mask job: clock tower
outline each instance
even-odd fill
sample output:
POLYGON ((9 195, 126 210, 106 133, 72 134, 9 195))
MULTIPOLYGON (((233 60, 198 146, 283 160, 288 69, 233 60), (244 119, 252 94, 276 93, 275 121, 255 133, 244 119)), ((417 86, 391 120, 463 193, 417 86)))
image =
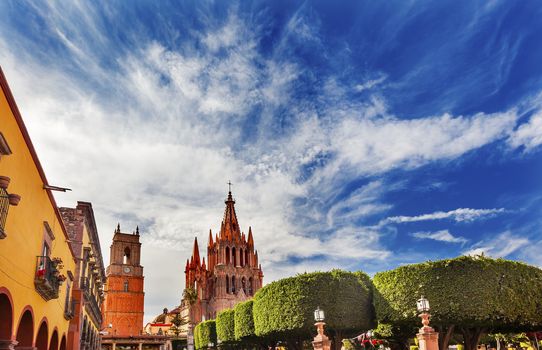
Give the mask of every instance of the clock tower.
POLYGON ((135 336, 141 334, 143 327, 144 303, 144 283, 143 268, 140 264, 140 260, 141 244, 139 240, 139 229, 130 234, 120 232, 120 226, 119 224, 114 232, 113 242, 110 248, 110 264, 106 270, 107 281, 105 287, 105 301, 103 305, 103 328, 109 335, 124 336, 135 336))

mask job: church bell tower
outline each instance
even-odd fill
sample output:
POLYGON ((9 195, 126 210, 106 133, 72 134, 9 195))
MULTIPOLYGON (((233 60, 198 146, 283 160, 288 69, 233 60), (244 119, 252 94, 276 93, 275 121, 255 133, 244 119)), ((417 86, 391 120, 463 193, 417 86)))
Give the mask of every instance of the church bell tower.
POLYGON ((114 232, 113 242, 110 248, 110 264, 106 270, 106 274, 107 280, 105 288, 105 300, 103 308, 103 325, 107 327, 111 325, 107 330, 110 335, 125 336, 133 336, 141 334, 143 327, 144 303, 144 283, 143 268, 140 263, 141 244, 139 240, 139 229, 130 234, 120 232, 120 226, 119 224, 114 232))

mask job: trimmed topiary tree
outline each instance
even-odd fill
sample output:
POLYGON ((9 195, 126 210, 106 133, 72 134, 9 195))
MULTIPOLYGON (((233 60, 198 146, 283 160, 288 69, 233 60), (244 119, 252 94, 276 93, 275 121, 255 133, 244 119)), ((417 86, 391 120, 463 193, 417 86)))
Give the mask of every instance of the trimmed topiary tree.
POLYGON ((248 338, 255 338, 255 333, 253 315, 253 302, 254 301, 250 300, 245 302, 239 303, 235 306, 234 311, 234 332, 236 340, 244 340, 248 338))
POLYGON ((542 326, 542 270, 538 268, 518 262, 501 259, 494 259, 482 256, 463 256, 458 258, 403 266, 391 271, 377 273, 373 279, 375 290, 374 301, 378 320, 400 326, 421 326, 416 310, 416 301, 422 294, 430 301, 432 318, 431 323, 439 332, 439 349, 447 349, 449 341, 455 331, 463 334, 466 350, 475 350, 482 334, 491 330, 496 331, 502 330, 513 331, 527 330, 542 326))
POLYGON ((194 332, 195 348, 198 350, 202 349, 206 349, 210 343, 217 345, 216 325, 214 320, 208 320, 200 323, 195 327, 194 332))
POLYGON ((230 345, 235 343, 235 320, 234 322, 235 311, 231 309, 221 311, 216 318, 216 326, 217 340, 220 340, 222 345, 230 345))
POLYGON ((340 348, 342 338, 360 333, 374 327, 374 313, 371 298, 370 280, 364 273, 354 273, 338 270, 327 272, 306 273, 297 276, 280 280, 267 285, 258 291, 254 298, 253 311, 255 331, 257 336, 286 340, 290 349, 300 349, 304 340, 309 340, 315 334, 314 319, 314 310, 319 306, 326 314, 326 333, 331 335, 336 349, 340 348))

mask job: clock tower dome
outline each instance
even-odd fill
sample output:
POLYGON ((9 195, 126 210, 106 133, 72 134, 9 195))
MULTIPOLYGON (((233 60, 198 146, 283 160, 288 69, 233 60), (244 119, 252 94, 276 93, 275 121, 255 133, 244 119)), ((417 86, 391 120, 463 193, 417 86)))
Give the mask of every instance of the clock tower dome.
POLYGON ((139 229, 130 234, 120 232, 120 226, 119 224, 114 232, 113 242, 110 248, 110 264, 106 270, 107 281, 105 287, 105 300, 103 308, 103 327, 107 330, 110 335, 125 336, 133 336, 141 334, 143 327, 144 303, 144 283, 143 268, 140 263, 141 244, 139 240, 139 229))

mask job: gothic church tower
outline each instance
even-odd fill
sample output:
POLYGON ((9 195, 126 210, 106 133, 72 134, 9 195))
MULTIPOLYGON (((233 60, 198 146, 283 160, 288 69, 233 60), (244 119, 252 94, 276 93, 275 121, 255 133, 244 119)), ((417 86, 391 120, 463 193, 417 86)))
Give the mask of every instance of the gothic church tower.
POLYGON ((111 324, 112 328, 107 330, 110 335, 125 336, 133 336, 141 334, 143 327, 144 303, 144 283, 143 268, 140 264, 141 243, 139 241, 139 230, 137 227, 135 233, 129 234, 120 232, 120 225, 118 225, 114 233, 113 242, 110 248, 110 264, 106 270, 106 274, 107 280, 105 290, 105 301, 103 305, 103 326, 111 324))
POLYGON ((209 239, 207 247, 207 264, 205 258, 200 261, 198 242, 196 237, 191 259, 187 260, 185 269, 186 287, 197 291, 197 299, 190 309, 190 320, 194 325, 204 320, 215 318, 219 311, 229 308, 233 308, 235 304, 251 298, 257 290, 261 288, 263 283, 263 273, 258 260, 258 254, 255 249, 252 231, 249 226, 248 238, 240 229, 234 206, 235 202, 230 191, 225 202, 226 206, 221 226, 220 233, 216 235, 214 239, 211 230, 209 234, 209 239))

